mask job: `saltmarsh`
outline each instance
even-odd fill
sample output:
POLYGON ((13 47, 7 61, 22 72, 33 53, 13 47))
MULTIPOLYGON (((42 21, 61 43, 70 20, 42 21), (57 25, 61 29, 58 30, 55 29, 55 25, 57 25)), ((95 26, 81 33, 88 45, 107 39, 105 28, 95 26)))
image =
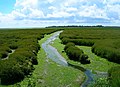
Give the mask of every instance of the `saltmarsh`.
POLYGON ((66 52, 61 52, 64 50, 64 46, 66 45, 61 44, 61 40, 59 39, 60 38, 56 39, 52 45, 53 46, 57 49, 62 56, 64 56, 64 58, 66 58, 69 63, 79 66, 86 68, 84 69, 88 69, 92 70, 93 73, 100 72, 106 72, 112 67, 120 65, 112 62, 109 62, 109 61, 96 55, 93 53, 92 54, 91 47, 85 46, 76 46, 79 48, 83 50, 85 54, 87 54, 89 58, 89 60, 92 62, 89 64, 82 64, 79 62, 77 62, 70 60, 69 59, 65 53, 66 52))
MULTIPOLYGON (((48 58, 47 57, 47 56, 43 49, 41 47, 40 51, 39 51, 37 56, 38 60, 38 65, 33 66, 35 67, 35 69, 31 76, 26 77, 23 81, 14 85, 8 86, 11 87, 31 87, 29 86, 34 87, 67 87, 65 86, 72 87, 80 87, 80 84, 84 81, 85 77, 83 72, 77 69, 70 67, 68 67, 62 66, 54 62, 48 58)), ((45 38, 41 39, 39 42, 40 45, 52 35, 46 35, 45 38)))

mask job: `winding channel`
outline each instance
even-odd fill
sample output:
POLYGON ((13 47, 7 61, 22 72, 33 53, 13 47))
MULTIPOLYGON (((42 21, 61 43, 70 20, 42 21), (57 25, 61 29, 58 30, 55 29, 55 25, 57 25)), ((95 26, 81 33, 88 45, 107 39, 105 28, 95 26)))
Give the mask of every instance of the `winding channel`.
POLYGON ((56 32, 42 44, 42 47, 46 53, 48 58, 52 59, 53 61, 59 64, 64 66, 68 66, 68 64, 66 60, 65 61, 64 57, 61 56, 57 50, 58 49, 56 49, 50 45, 56 38, 57 40, 57 38, 62 31, 57 31, 59 32, 56 32))
MULTIPOLYGON (((57 52, 57 49, 50 45, 54 40, 58 38, 59 34, 63 31, 59 31, 57 32, 56 32, 42 44, 42 47, 46 53, 47 57, 51 59, 55 62, 59 64, 64 66, 68 66, 69 65, 65 59, 65 58, 60 55, 62 54, 59 54, 58 50, 57 52)), ((81 86, 82 87, 87 87, 90 83, 94 81, 93 77, 94 79, 94 75, 91 71, 91 70, 86 69, 84 72, 86 76, 86 79, 81 86)))

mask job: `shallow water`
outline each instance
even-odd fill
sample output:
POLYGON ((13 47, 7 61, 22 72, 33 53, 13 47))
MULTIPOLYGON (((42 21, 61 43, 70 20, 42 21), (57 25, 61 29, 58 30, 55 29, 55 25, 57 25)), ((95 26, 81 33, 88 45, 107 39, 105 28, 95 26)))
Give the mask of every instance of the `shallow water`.
POLYGON ((42 47, 46 53, 47 57, 51 59, 57 63, 64 66, 68 66, 68 64, 66 60, 64 59, 65 58, 61 56, 57 50, 58 49, 56 49, 52 46, 50 45, 54 40, 58 38, 59 34, 63 31, 60 31, 56 32, 42 44, 42 47))
POLYGON ((85 73, 86 77, 86 78, 85 82, 80 86, 82 87, 87 87, 90 83, 94 81, 94 75, 91 71, 87 69, 84 73, 85 73))

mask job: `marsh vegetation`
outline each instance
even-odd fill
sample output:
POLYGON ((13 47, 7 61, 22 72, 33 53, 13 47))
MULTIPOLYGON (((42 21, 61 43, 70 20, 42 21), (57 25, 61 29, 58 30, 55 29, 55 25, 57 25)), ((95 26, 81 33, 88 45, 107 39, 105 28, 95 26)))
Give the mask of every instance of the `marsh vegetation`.
MULTIPOLYGON (((64 66, 52 60, 51 59, 43 48, 42 45, 45 41, 49 40, 50 37, 55 34, 52 32, 55 32, 61 30, 60 28, 53 28, 55 29, 49 28, 41 29, 9 30, 0 30, 0 79, 2 85, 0 87, 7 87, 5 86, 12 87, 19 87, 17 86, 25 87, 29 86, 36 87, 45 87, 43 86, 50 87, 57 87, 55 86, 63 87, 68 86, 73 87, 78 87, 87 80, 84 79, 88 78, 85 73, 86 70, 90 71, 94 77, 93 76, 94 82, 89 83, 88 81, 90 87, 96 86, 99 87, 103 86, 118 87, 120 86, 120 79, 119 81, 120 75, 120 64, 120 28, 94 27, 80 27, 76 28, 70 27, 66 29, 66 28, 62 27, 63 32, 58 36, 54 37, 57 39, 48 44, 54 47, 54 50, 59 52, 54 54, 59 54, 67 60, 68 66, 64 66)), ((58 57, 51 53, 54 56, 51 58, 55 59, 58 57)))

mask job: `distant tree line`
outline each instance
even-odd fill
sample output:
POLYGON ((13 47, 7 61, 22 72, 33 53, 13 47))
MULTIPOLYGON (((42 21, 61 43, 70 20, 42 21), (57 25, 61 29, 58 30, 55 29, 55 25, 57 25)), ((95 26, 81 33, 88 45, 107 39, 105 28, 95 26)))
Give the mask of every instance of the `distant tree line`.
POLYGON ((90 26, 78 25, 70 25, 66 26, 49 26, 45 28, 68 28, 79 27, 77 28, 82 27, 103 27, 105 26, 101 25, 90 26))

